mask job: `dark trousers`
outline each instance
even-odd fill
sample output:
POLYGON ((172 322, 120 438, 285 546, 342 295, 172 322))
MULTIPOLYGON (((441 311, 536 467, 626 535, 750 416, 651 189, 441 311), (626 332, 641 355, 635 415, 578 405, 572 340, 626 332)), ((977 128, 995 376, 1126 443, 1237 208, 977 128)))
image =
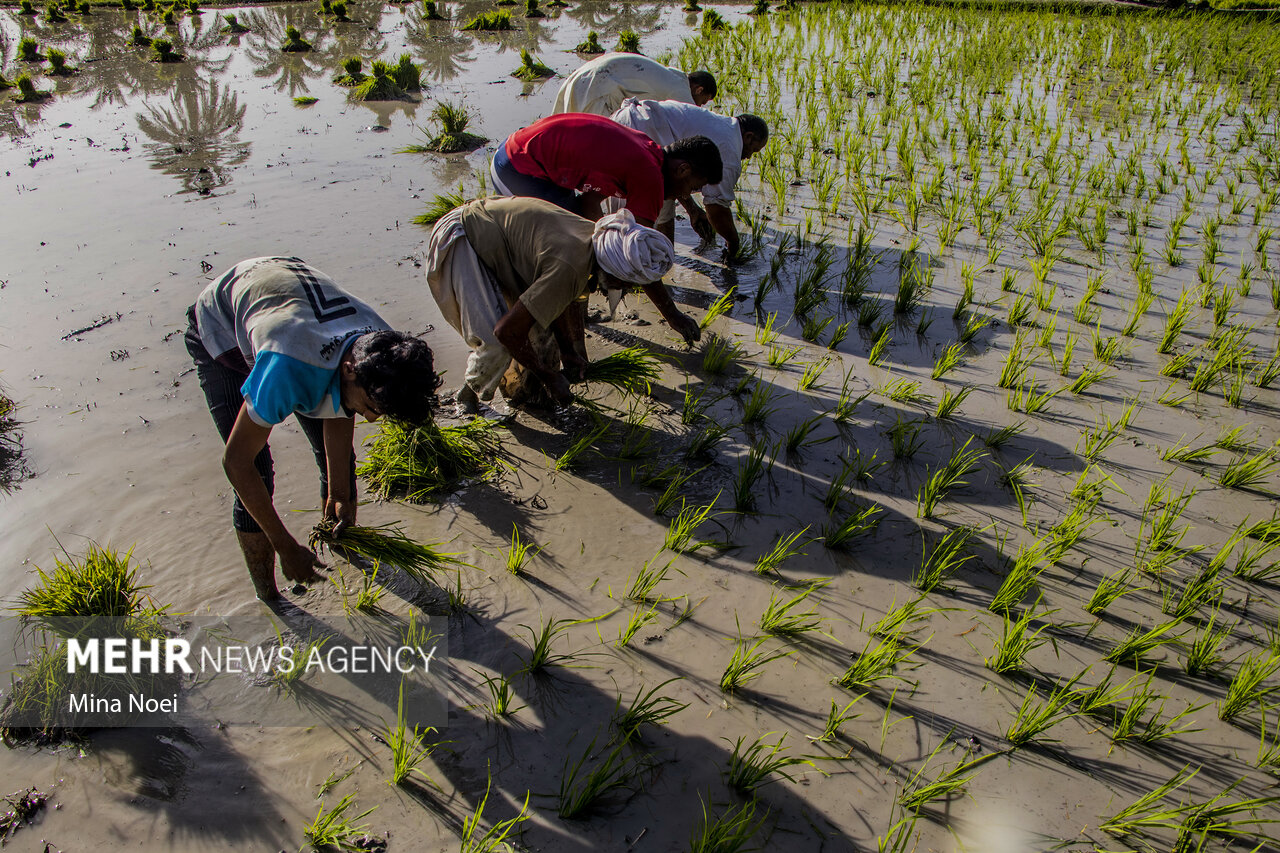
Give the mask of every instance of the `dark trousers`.
MULTIPOLYGON (((242 386, 248 374, 233 369, 215 360, 208 352, 201 341, 196 325, 193 306, 188 312, 188 328, 184 338, 185 345, 194 362, 198 379, 217 429, 225 444, 230 434, 243 402, 242 386)), ((323 420, 294 414, 311 446, 320 474, 321 498, 322 506, 328 496, 327 468, 323 437, 323 420)), ((274 493, 274 469, 269 447, 265 445, 253 462, 270 495, 274 493)), ((238 531, 253 533, 262 532, 260 528, 236 495, 233 507, 233 526, 238 531)), ((354 497, 356 493, 354 454, 353 450, 350 494, 354 497)))
POLYGON ((506 152, 506 140, 498 146, 492 161, 492 167, 494 172, 512 194, 519 197, 529 197, 542 199, 575 214, 580 214, 580 204, 574 190, 563 187, 547 179, 526 175, 515 168, 506 152))

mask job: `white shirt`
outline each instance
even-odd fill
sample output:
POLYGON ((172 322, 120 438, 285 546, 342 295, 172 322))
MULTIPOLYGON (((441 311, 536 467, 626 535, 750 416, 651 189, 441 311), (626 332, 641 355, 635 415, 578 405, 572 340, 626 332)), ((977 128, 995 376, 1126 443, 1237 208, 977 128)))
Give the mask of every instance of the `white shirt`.
POLYGON ((574 112, 609 116, 620 107, 624 99, 631 97, 659 100, 670 100, 693 103, 687 74, 681 70, 666 67, 651 59, 632 53, 606 53, 582 65, 570 74, 560 88, 552 112, 556 114, 574 112))
POLYGON ((723 179, 718 185, 706 185, 702 191, 704 202, 730 207, 735 198, 734 191, 742 170, 742 140, 741 131, 735 118, 718 114, 693 104, 670 100, 660 101, 628 98, 611 118, 618 123, 646 134, 655 142, 663 146, 670 145, 678 140, 700 135, 709 138, 718 148, 723 162, 723 179))

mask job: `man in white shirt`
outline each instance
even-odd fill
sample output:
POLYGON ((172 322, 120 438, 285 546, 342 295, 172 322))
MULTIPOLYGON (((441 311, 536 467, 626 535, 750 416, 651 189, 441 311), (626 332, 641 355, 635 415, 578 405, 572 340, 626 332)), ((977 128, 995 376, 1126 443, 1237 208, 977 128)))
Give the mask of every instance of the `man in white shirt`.
POLYGON ((667 67, 651 59, 632 53, 607 53, 582 65, 567 77, 559 90, 552 112, 556 114, 575 112, 607 116, 615 112, 627 97, 657 100, 673 100, 702 106, 715 97, 717 89, 715 77, 706 71, 685 72, 667 67))
MULTIPOLYGON (((723 178, 719 184, 705 186, 702 190, 705 212, 689 196, 679 199, 690 216, 691 225, 703 238, 712 239, 710 228, 725 239, 728 257, 733 258, 739 251, 740 241, 732 214, 735 186, 741 174, 743 163, 767 144, 769 133, 767 122, 749 113, 733 117, 720 115, 695 105, 672 100, 660 101, 628 98, 611 118, 618 123, 644 133, 661 146, 689 136, 706 136, 720 151, 723 167, 723 178)), ((666 200, 654 227, 670 239, 674 237, 674 200, 666 200)))

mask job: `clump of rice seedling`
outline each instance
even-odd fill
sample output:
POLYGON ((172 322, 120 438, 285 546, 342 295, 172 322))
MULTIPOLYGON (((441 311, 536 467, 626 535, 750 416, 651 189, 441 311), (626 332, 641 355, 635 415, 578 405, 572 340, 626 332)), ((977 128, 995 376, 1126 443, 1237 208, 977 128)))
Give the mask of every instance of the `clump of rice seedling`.
POLYGON ((1085 608, 1086 612, 1095 616, 1101 616, 1117 600, 1124 595, 1135 591, 1130 584, 1130 573, 1127 568, 1117 573, 1101 579, 1085 608))
POLYGON ((355 850, 360 838, 368 833, 368 824, 359 825, 355 823, 371 814, 378 806, 373 807, 350 817, 345 814, 354 806, 354 792, 343 797, 332 809, 328 810, 321 806, 314 820, 304 826, 303 834, 307 841, 317 849, 355 850))
POLYGON ((419 766, 432 753, 434 746, 423 743, 422 737, 426 734, 434 732, 434 728, 420 729, 416 726, 410 727, 406 724, 404 713, 403 682, 400 687, 397 711, 397 718, 394 726, 388 725, 380 737, 392 752, 392 772, 388 783, 394 786, 404 785, 414 774, 435 786, 427 775, 419 766))
POLYGON ((570 819, 586 817, 603 797, 611 792, 630 787, 639 774, 636 759, 626 751, 626 744, 619 744, 609 751, 594 768, 588 769, 588 762, 596 752, 594 739, 581 756, 573 764, 567 756, 563 766, 558 796, 558 813, 561 818, 570 819))
POLYGON ((318 100, 318 98, 311 96, 297 96, 293 98, 294 104, 298 106, 309 106, 315 104, 318 100))
POLYGON ((972 387, 964 387, 954 394, 945 389, 934 412, 935 419, 944 420, 952 418, 962 403, 972 391, 972 387))
POLYGON ((867 358, 869 364, 874 366, 879 364, 884 358, 892 339, 892 327, 890 323, 884 322, 872 334, 873 342, 867 358))
POLYGON ((309 543, 313 549, 324 546, 337 553, 345 555, 357 555, 377 564, 388 564, 397 566, 420 580, 425 581, 437 573, 458 565, 457 554, 441 553, 434 548, 411 540, 398 526, 391 524, 374 527, 348 525, 335 532, 335 523, 327 519, 316 525, 310 534, 309 543))
POLYGON ((968 484, 962 478, 975 471, 986 454, 975 449, 968 449, 974 438, 970 436, 965 442, 921 487, 917 494, 918 516, 924 518, 932 518, 939 502, 944 499, 953 488, 968 484))
POLYGON ((334 77, 332 82, 337 85, 347 87, 355 86, 365 81, 366 76, 362 71, 363 63, 359 56, 349 56, 342 62, 343 73, 334 77))
POLYGON ((704 346, 702 356, 702 368, 704 372, 713 375, 720 375, 726 372, 741 354, 742 348, 737 342, 718 336, 712 335, 704 346))
POLYGON ((932 378, 936 380, 942 379, 945 375, 961 364, 964 352, 964 345, 960 343, 950 345, 941 352, 935 362, 931 374, 932 378))
POLYGON ((435 0, 423 0, 422 7, 422 12, 421 16, 423 20, 446 20, 445 16, 440 13, 435 0))
POLYGON ((732 693, 761 675, 760 670, 769 663, 777 659, 790 656, 791 652, 780 649, 770 652, 761 649, 768 637, 759 637, 752 642, 740 637, 736 642, 733 654, 720 679, 720 688, 723 692, 732 693))
POLYGON ((62 51, 54 48, 50 48, 47 53, 47 59, 50 64, 50 69, 49 74, 57 76, 67 76, 78 73, 78 69, 74 67, 67 65, 67 55, 62 51))
POLYGON ((672 521, 665 536, 664 547, 676 553, 692 553, 700 548, 713 546, 713 542, 694 539, 694 533, 698 527, 711 516, 719 495, 708 504, 697 507, 690 507, 682 504, 682 509, 672 521))
POLYGON ((1020 707, 1005 734, 1005 739, 1015 746, 1022 746, 1034 740, 1039 740, 1044 733, 1062 720, 1072 716, 1069 706, 1076 696, 1073 682, 1058 686, 1040 703, 1036 702, 1037 688, 1034 684, 1030 687, 1020 707))
POLYGON ((531 639, 529 659, 522 659, 524 665, 520 672, 530 674, 541 672, 552 666, 566 666, 578 656, 576 653, 561 654, 553 651, 552 646, 555 640, 576 622, 569 619, 553 619, 549 622, 543 622, 537 631, 526 625, 519 626, 529 633, 531 639))
POLYGON ((1181 734, 1199 730, 1186 726, 1176 729, 1177 723, 1189 714, 1202 709, 1203 705, 1187 707, 1184 711, 1168 719, 1161 719, 1167 697, 1159 695, 1153 686, 1153 676, 1149 676, 1146 682, 1129 697, 1129 704, 1124 711, 1113 717, 1113 729, 1111 738, 1114 743, 1129 741, 1150 744, 1181 734), (1152 715, 1146 717, 1149 708, 1152 715))
POLYGON ((47 23, 59 23, 64 22, 68 19, 61 12, 56 3, 51 0, 46 5, 46 17, 45 19, 47 23))
POLYGON ((937 541, 931 551, 927 549, 927 545, 922 541, 922 549, 926 549, 920 566, 912 577, 912 584, 924 592, 931 592, 938 588, 967 562, 975 557, 971 554, 963 554, 964 549, 978 532, 976 528, 969 526, 960 526, 950 530, 937 541))
POLYGON ((820 360, 807 365, 797 383, 798 390, 806 392, 821 387, 820 379, 830 363, 830 358, 824 358, 820 360))
POLYGON ((465 31, 504 31, 513 29, 510 12, 502 10, 481 13, 474 17, 460 28, 465 31))
POLYGON ((622 707, 622 695, 618 696, 613 722, 620 742, 634 742, 638 740, 641 726, 659 726, 676 714, 688 707, 687 703, 682 703, 665 696, 658 695, 658 691, 681 678, 671 678, 648 690, 638 689, 636 696, 624 711, 622 707))
POLYGON ((1182 623, 1182 619, 1174 619, 1145 631, 1136 626, 1109 651, 1103 659, 1116 663, 1130 662, 1136 666, 1158 648, 1168 643, 1179 643, 1181 638, 1168 635, 1182 623))
POLYGON ((821 317, 816 315, 805 318, 802 323, 801 332, 801 337, 805 340, 811 342, 817 342, 821 335, 829 325, 833 322, 834 318, 830 316, 821 317))
POLYGON ((35 38, 25 37, 19 40, 17 51, 17 58, 22 61, 35 63, 43 61, 45 57, 40 51, 39 43, 35 38))
POLYGON ((639 34, 632 30, 624 29, 619 32, 619 39, 614 51, 626 53, 640 53, 640 39, 639 34))
POLYGON ((946 744, 944 740, 916 771, 903 783, 896 802, 906 811, 916 813, 927 804, 946 798, 963 791, 966 785, 976 776, 976 772, 965 775, 968 770, 978 764, 980 760, 963 761, 951 768, 940 773, 934 781, 928 783, 924 775, 933 759, 946 744))
POLYGON ((1039 575, 1047 568, 1046 555, 1046 545, 1043 540, 1030 545, 1020 545, 1008 572, 989 605, 990 611, 998 613, 1007 613, 1020 604, 1026 596, 1037 587, 1039 575))
POLYGON ((524 574, 524 567, 530 557, 542 551, 542 546, 535 546, 532 542, 522 540, 518 527, 513 522, 513 530, 511 544, 506 556, 505 567, 510 574, 520 576, 524 574))
POLYGON ((484 479, 496 475, 501 466, 497 458, 498 442, 495 424, 477 418, 466 424, 444 427, 431 423, 414 428, 392 420, 383 420, 379 433, 366 441, 366 456, 357 469, 357 474, 366 480, 374 494, 383 499, 398 497, 411 502, 423 502, 468 480, 484 479))
MULTIPOLYGON (((1044 644, 1045 640, 1040 636, 1051 624, 1046 621, 1032 631, 1032 622, 1038 617, 1030 608, 1021 617, 1011 620, 1008 614, 1004 615, 1002 635, 996 639, 995 653, 984 661, 987 667, 997 673, 1002 674, 1019 671, 1022 667, 1027 654, 1044 644)), ((1040 614, 1039 618, 1046 619, 1055 611, 1040 614)))
POLYGON ((876 390, 890 399, 907 404, 917 404, 927 406, 932 403, 931 398, 920 391, 920 383, 902 379, 898 379, 876 390))
POLYGON ((634 608, 626 623, 620 631, 615 646, 620 649, 628 646, 636 634, 647 625, 656 620, 658 615, 656 604, 647 609, 639 607, 634 608))
MULTIPOLYGON (((873 637, 869 638, 862 651, 854 654, 854 660, 844 673, 834 679, 834 683, 847 689, 869 689, 881 681, 894 680, 910 683, 897 669, 909 661, 912 655, 920 646, 903 643, 904 635, 894 634, 879 638, 873 637)), ((912 669, 917 668, 920 663, 912 662, 912 669)))
POLYGON ((351 89, 350 97, 357 101, 379 101, 402 100, 407 96, 404 89, 396 80, 396 68, 380 60, 374 60, 371 65, 371 72, 368 78, 351 89))
POLYGON ((334 2, 331 8, 335 21, 345 23, 352 20, 347 13, 347 5, 343 2, 334 2))
POLYGON ((1195 676, 1213 673, 1221 660, 1220 650, 1223 643, 1231 634, 1234 626, 1221 626, 1215 627, 1219 612, 1216 607, 1209 619, 1202 627, 1200 631, 1187 647, 1184 669, 1189 676, 1195 676))
POLYGON ((135 24, 132 30, 129 43, 135 46, 150 47, 153 41, 151 37, 145 34, 141 27, 135 24))
POLYGON ((737 738, 725 774, 725 782, 732 788, 745 796, 751 796, 757 789, 770 781, 768 777, 775 775, 793 782, 795 778, 787 772, 787 768, 802 765, 814 766, 810 760, 799 757, 780 755, 786 736, 785 732, 772 745, 765 740, 772 732, 762 735, 744 748, 745 736, 737 738))
POLYGON ((772 467, 772 459, 766 463, 765 450, 762 445, 756 444, 751 449, 738 467, 733 484, 734 507, 737 511, 745 513, 754 511, 758 507, 759 499, 757 488, 760 480, 772 467))
POLYGON ((233 35, 239 35, 249 31, 249 27, 239 23, 235 14, 226 14, 223 16, 226 23, 221 29, 221 32, 233 35))
POLYGON ((526 0, 525 15, 526 18, 540 18, 546 16, 544 12, 538 8, 538 0, 526 0))
POLYGON ((873 533, 878 528, 884 508, 874 504, 870 504, 853 512, 838 524, 833 523, 824 528, 822 539, 825 547, 833 549, 845 548, 856 538, 873 533))
POLYGON ((921 421, 904 419, 899 416, 894 425, 884 432, 890 438, 894 459, 912 459, 923 445, 925 439, 920 435, 921 429, 921 421))
POLYGON ((600 453, 595 447, 608 431, 608 426, 604 424, 581 435, 570 443, 568 447, 557 457, 552 466, 552 471, 578 471, 585 459, 588 452, 600 453))
POLYGON ((699 322, 699 327, 704 331, 718 318, 731 310, 735 302, 736 286, 733 286, 708 307, 707 311, 699 322))
POLYGON ((575 47, 575 52, 580 54, 595 55, 604 53, 605 49, 601 46, 598 40, 598 33, 593 30, 588 32, 586 39, 575 47))
POLYGON ((308 52, 312 50, 312 45, 301 37, 301 34, 297 27, 290 25, 286 27, 286 41, 281 45, 280 50, 284 52, 308 52))
POLYGON ((185 56, 174 51, 173 43, 167 39, 153 39, 151 43, 152 53, 149 61, 164 63, 173 63, 185 61, 185 56))
POLYGON ((588 364, 586 371, 586 382, 593 384, 608 384, 626 393, 639 394, 646 394, 650 392, 652 383, 660 377, 660 360, 644 347, 634 346, 616 352, 588 364))
POLYGON ((526 797, 517 816, 499 821, 488 829, 481 832, 484 811, 491 788, 491 775, 487 783, 485 793, 472 814, 463 820, 460 853, 502 853, 513 848, 507 839, 519 824, 529 819, 528 804, 530 794, 526 791, 526 797))
POLYGON ((514 77, 527 82, 545 79, 555 75, 555 71, 539 61, 525 48, 520 50, 521 65, 510 74, 514 77))
POLYGON ((1093 385, 1107 377, 1111 371, 1106 365, 1096 365, 1085 368, 1069 387, 1072 393, 1076 395, 1082 394, 1093 385))
POLYGON ((629 589, 625 596, 627 600, 639 603, 651 603, 655 604, 669 599, 655 595, 657 585, 666 579, 667 572, 674 560, 670 560, 664 565, 656 565, 657 560, 656 556, 646 562, 631 581, 629 589))
POLYGON ((1280 684, 1267 684, 1280 670, 1280 651, 1273 649, 1246 656, 1242 660, 1218 708, 1218 718, 1225 721, 1234 720, 1255 704, 1264 703, 1270 695, 1280 690, 1280 684))
POLYGON ((770 347, 767 357, 767 362, 769 366, 776 369, 784 366, 793 360, 800 352, 802 348, 798 347, 770 347))
POLYGON ((1276 467, 1280 464, 1280 460, 1274 458, 1270 450, 1264 450, 1251 457, 1239 457, 1228 464, 1220 473, 1218 479, 1219 484, 1227 488, 1248 489, 1264 483, 1276 467))
POLYGON ((156 608, 138 580, 139 567, 132 563, 132 550, 121 554, 113 549, 91 543, 82 559, 55 559, 55 569, 49 574, 37 568, 38 584, 20 593, 15 607, 24 628, 40 630, 60 637, 137 637, 144 639, 159 635, 164 608, 156 608))
POLYGON ((689 853, 734 853, 745 849, 767 819, 767 814, 756 818, 756 800, 749 800, 738 806, 731 806, 714 819, 707 812, 705 802, 702 806, 702 819, 691 835, 689 853))
POLYGON ((478 670, 474 670, 483 681, 490 695, 490 701, 484 705, 485 710, 494 718, 503 718, 513 715, 525 706, 515 704, 516 696, 510 677, 500 676, 486 676, 478 670))
POLYGON ((983 438, 983 442, 990 448, 997 451, 1001 449, 1010 441, 1024 430, 1025 426, 1025 422, 1020 422, 1009 425, 993 431, 983 438))
POLYGON ((1028 414, 1038 413, 1046 409, 1048 404, 1064 389, 1060 388, 1052 391, 1041 390, 1041 385, 1036 382, 1028 382, 1011 391, 1007 398, 1007 405, 1011 410, 1028 414))
POLYGON ((462 184, 459 184, 458 191, 436 195, 423 214, 413 217, 412 223, 422 226, 431 226, 447 214, 469 201, 462 184))
POLYGON ((824 621, 813 608, 802 610, 798 609, 818 587, 811 585, 808 589, 785 601, 775 593, 771 594, 770 602, 759 620, 760 629, 768 634, 786 637, 797 637, 811 631, 820 631, 824 621))
POLYGON ((797 547, 796 543, 809 529, 809 525, 802 529, 788 535, 780 535, 769 550, 758 557, 753 570, 758 574, 766 574, 777 571, 781 564, 792 557, 799 555, 803 556, 802 546, 797 547))

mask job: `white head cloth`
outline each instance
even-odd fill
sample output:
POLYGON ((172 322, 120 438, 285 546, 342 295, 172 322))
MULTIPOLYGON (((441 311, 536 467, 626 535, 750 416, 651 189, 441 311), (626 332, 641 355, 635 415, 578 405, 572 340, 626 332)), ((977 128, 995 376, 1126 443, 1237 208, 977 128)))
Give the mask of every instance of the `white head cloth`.
POLYGON ((638 224, 630 211, 625 209, 601 218, 595 225, 592 241, 597 260, 604 271, 617 278, 630 284, 641 285, 657 281, 670 270, 674 262, 674 251, 671 242, 658 231, 638 224))

